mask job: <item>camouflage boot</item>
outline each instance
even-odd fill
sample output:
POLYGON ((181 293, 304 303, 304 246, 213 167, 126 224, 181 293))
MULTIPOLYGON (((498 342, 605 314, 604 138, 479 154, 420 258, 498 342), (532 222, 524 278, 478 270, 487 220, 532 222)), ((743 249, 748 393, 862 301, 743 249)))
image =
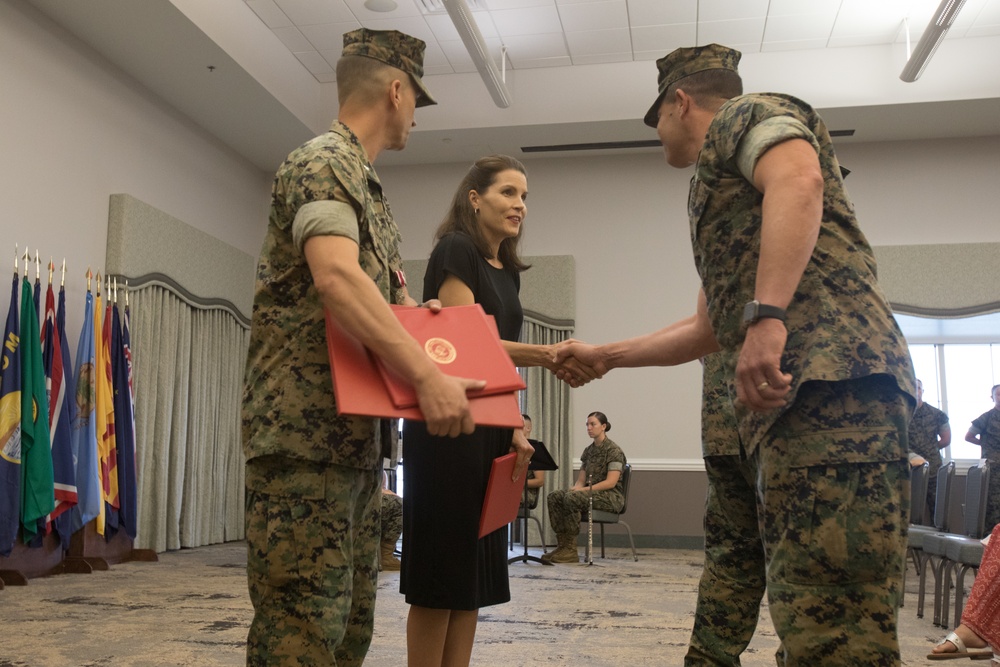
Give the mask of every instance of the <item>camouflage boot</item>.
POLYGON ((390 543, 382 542, 380 545, 380 570, 385 571, 399 571, 401 566, 400 560, 396 558, 393 553, 395 545, 394 543, 390 543))
POLYGON ((543 555, 543 561, 551 563, 576 563, 580 560, 576 544, 576 536, 572 535, 558 535, 558 546, 553 552, 543 555))

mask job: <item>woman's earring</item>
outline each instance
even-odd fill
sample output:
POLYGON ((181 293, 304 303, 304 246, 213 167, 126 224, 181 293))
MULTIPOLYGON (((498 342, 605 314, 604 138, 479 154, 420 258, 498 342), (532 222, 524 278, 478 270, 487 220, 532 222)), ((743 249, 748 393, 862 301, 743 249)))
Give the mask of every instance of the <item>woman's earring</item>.
POLYGON ((478 216, 480 212, 480 210, 479 208, 475 208, 474 210, 476 215, 478 216))

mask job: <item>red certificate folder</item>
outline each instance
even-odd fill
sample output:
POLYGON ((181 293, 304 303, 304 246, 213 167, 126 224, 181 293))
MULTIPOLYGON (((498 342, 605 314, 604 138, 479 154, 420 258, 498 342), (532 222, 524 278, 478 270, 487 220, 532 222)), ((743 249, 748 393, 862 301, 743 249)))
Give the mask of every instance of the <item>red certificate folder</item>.
POLYGON ((520 479, 515 482, 511 480, 516 460, 516 453, 512 452, 493 460, 479 525, 479 539, 514 521, 516 517, 524 486, 524 480, 520 479))
MULTIPOLYGON (((393 311, 404 327, 417 341, 433 361, 448 375, 473 379, 486 379, 488 384, 482 389, 468 392, 470 398, 518 391, 525 388, 525 384, 502 345, 493 318, 485 314, 479 304, 444 308, 436 314, 426 308, 393 306, 393 311)), ((414 388, 376 358, 376 363, 396 407, 402 408, 418 406, 418 400, 414 388)))
MULTIPOLYGON (((330 315, 326 312, 326 332, 333 387, 339 414, 346 414, 409 419, 423 421, 423 416, 418 407, 398 408, 393 402, 383 379, 370 352, 356 339, 343 330, 330 315)), ((476 425, 517 428, 524 425, 515 393, 508 393, 470 399, 470 411, 476 425)))

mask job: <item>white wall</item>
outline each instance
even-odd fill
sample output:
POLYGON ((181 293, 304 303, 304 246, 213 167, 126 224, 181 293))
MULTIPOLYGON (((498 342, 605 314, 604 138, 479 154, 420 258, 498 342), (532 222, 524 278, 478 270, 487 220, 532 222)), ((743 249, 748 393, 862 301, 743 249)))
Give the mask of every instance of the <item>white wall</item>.
MULTIPOLYGON (((573 254, 577 263, 577 337, 598 343, 652 331, 693 312, 698 283, 691 256, 686 209, 689 172, 668 168, 658 150, 634 155, 587 158, 534 159, 527 162, 529 195, 523 251, 525 255, 573 254)), ((866 233, 873 244, 951 243, 1000 240, 1000 136, 978 139, 846 145, 838 150, 841 162, 853 171, 847 182, 866 233)), ((583 425, 587 412, 603 410, 614 425, 613 436, 632 458, 652 467, 685 467, 700 456, 700 367, 691 364, 675 369, 622 369, 573 393, 574 446, 578 455, 588 442, 583 425)), ((432 245, 432 236, 467 165, 465 164, 385 168, 379 170, 404 236, 404 258, 426 257, 432 245)))
MULTIPOLYGON (((0 201, 4 202, 0 218, 0 266, 5 277, 12 268, 14 245, 39 251, 45 266, 51 255, 58 266, 65 256, 67 264, 67 327, 74 352, 82 316, 86 267, 104 272, 109 195, 126 192, 256 257, 265 229, 271 174, 265 174, 173 110, 26 3, 0 3, 0 201)), ((6 279, 0 292, 0 306, 5 317, 10 293, 6 279)))

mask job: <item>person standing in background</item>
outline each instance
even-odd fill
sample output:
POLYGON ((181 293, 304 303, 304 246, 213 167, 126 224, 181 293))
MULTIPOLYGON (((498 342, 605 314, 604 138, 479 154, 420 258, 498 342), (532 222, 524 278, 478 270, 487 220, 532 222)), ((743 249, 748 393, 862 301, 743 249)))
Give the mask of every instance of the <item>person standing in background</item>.
POLYGON ((966 441, 981 447, 981 456, 989 462, 991 470, 985 518, 987 532, 1000 522, 1000 385, 994 385, 991 390, 991 396, 994 401, 994 407, 974 420, 966 435, 966 441))
POLYGON ((951 431, 947 414, 935 407, 923 402, 923 385, 921 379, 916 379, 917 403, 908 430, 910 451, 918 455, 928 462, 928 475, 927 502, 931 517, 933 515, 936 499, 937 473, 943 462, 941 450, 949 446, 951 441, 951 431))

